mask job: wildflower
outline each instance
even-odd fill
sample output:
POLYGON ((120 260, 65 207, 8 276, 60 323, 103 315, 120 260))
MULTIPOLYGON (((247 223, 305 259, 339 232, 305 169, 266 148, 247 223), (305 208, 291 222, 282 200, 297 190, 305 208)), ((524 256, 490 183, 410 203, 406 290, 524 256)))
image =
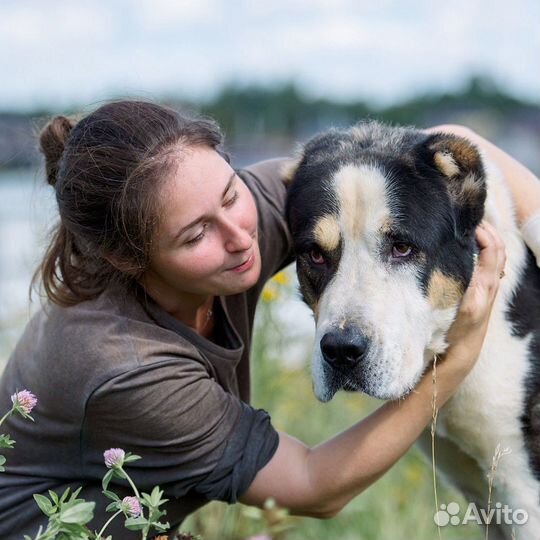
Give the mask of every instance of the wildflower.
POLYGON ((132 517, 137 517, 141 514, 142 510, 139 501, 136 497, 131 496, 127 496, 122 500, 122 504, 124 511, 128 513, 132 517))
POLYGON ((268 286, 263 289, 262 296, 263 301, 270 303, 271 302, 275 301, 278 297, 277 293, 275 289, 268 286))
POLYGON ((26 389, 21 391, 17 392, 10 397, 16 409, 24 415, 29 415, 32 410, 37 404, 37 400, 36 396, 26 389))
POLYGON ((122 466, 124 462, 125 454, 124 450, 119 448, 112 448, 104 451, 104 458, 105 464, 107 468, 120 467, 122 466))
POLYGON ((272 279, 272 281, 273 281, 279 285, 288 285, 290 282, 290 278, 287 272, 285 271, 280 271, 280 272, 274 275, 272 279))

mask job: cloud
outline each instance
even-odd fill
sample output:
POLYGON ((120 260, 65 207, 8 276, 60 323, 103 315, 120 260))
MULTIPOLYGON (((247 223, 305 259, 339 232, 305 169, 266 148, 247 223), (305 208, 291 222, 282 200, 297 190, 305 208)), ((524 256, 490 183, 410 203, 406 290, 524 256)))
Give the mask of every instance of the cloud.
POLYGON ((0 67, 5 83, 0 88, 0 101, 4 106, 27 107, 37 104, 88 102, 115 94, 159 95, 172 92, 194 97, 207 95, 228 81, 265 82, 295 80, 314 95, 389 101, 432 88, 448 89, 460 85, 471 73, 488 73, 513 91, 534 98, 540 97, 540 76, 537 69, 540 56, 540 4, 535 0, 517 0, 512 5, 502 0, 455 0, 445 3, 416 0, 370 2, 354 0, 275 0, 271 2, 200 0, 96 0, 92 3, 37 0, 16 3, 0 1, 0 50, 9 52, 0 56, 0 67))

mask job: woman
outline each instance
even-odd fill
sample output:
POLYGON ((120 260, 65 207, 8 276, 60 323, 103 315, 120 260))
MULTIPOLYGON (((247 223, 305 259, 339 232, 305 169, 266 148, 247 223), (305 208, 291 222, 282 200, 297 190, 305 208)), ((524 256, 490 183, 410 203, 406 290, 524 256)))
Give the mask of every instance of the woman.
MULTIPOLYGON (((17 442, 17 452, 9 455, 7 473, 0 475, 0 537, 8 539, 35 532, 44 519, 31 494, 84 485, 83 496, 98 503, 91 527, 98 528, 107 518, 100 483, 105 471, 103 451, 117 446, 143 457, 129 467, 136 485, 144 491, 159 484, 169 500, 166 517, 174 529, 186 515, 212 499, 260 505, 270 496, 295 513, 320 517, 333 516, 352 498, 374 482, 404 454, 431 419, 432 382, 429 373, 398 406, 390 402, 343 433, 312 449, 273 428, 267 412, 249 407, 249 350, 256 302, 266 280, 292 260, 291 240, 283 216, 285 192, 279 177, 280 159, 234 172, 221 148, 221 133, 210 120, 186 118, 169 109, 148 103, 124 101, 105 105, 75 124, 63 117, 54 118, 42 131, 40 142, 46 160, 47 178, 56 191, 61 221, 39 270, 50 302, 30 322, 9 361, 0 383, 0 407, 9 408, 8 396, 17 389, 30 388, 39 399, 34 424, 11 419, 6 429, 17 442)), ((504 249, 494 229, 485 223, 476 234, 481 249, 478 268, 450 333, 451 346, 438 369, 438 407, 443 405, 473 366, 479 353, 505 259, 504 249)), ((137 538, 117 521, 106 531, 114 537, 137 538)), ((125 481, 113 487, 121 496, 132 495, 125 481)), ((510 157, 496 154, 502 167, 517 166, 510 157)), ((490 152, 489 144, 477 138, 478 143, 490 152)), ((523 182, 528 171, 516 172, 523 182)))

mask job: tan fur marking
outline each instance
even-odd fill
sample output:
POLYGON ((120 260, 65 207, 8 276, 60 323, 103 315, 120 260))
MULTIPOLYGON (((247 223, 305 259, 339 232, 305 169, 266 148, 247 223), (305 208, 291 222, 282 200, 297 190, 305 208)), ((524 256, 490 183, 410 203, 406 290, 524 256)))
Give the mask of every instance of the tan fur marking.
POLYGON ((467 139, 460 137, 446 134, 441 136, 431 147, 436 153, 450 154, 461 171, 468 172, 479 167, 481 158, 475 146, 467 139))
POLYGON ((281 165, 280 172, 283 184, 286 186, 290 185, 304 156, 300 155, 295 158, 288 160, 281 165))
POLYGON ((428 299, 433 308, 438 309, 445 309, 455 307, 460 301, 464 292, 462 287, 457 281, 450 277, 446 276, 441 271, 435 271, 432 275, 428 287, 428 299))
POLYGON ((452 155, 446 152, 439 151, 435 153, 434 158, 435 164, 440 171, 446 176, 450 178, 458 175, 460 171, 458 166, 455 161, 452 155))
POLYGON ((382 223, 381 226, 381 230, 380 228, 381 233, 386 234, 390 233, 392 230, 392 223, 390 219, 391 218, 385 218, 382 223))
POLYGON ((481 180, 474 175, 470 173, 463 181, 460 192, 458 198, 458 202, 465 203, 476 200, 479 196, 481 189, 482 191, 483 184, 481 180))
POLYGON ((326 215, 318 220, 314 228, 314 236, 318 244, 326 251, 332 251, 338 247, 340 239, 340 229, 336 218, 330 215, 326 215))
POLYGON ((342 168, 338 174, 339 179, 340 207, 341 219, 346 229, 353 238, 359 238, 365 226, 364 220, 365 214, 364 203, 361 191, 359 178, 361 173, 353 165, 349 165, 342 168))

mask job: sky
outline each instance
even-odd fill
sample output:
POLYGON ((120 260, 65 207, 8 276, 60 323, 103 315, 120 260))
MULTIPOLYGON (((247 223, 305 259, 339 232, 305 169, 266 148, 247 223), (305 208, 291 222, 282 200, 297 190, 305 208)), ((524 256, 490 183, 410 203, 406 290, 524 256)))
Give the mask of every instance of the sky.
POLYGON ((84 105, 115 97, 143 97, 157 99, 168 96, 207 100, 229 83, 275 85, 293 80, 306 95, 341 100, 366 100, 382 106, 427 91, 453 91, 463 86, 472 73, 490 76, 500 87, 520 97, 540 103, 540 1, 534 0, 296 0, 95 0, 91 2, 72 0, 0 0, 0 110, 29 110, 41 106, 59 109, 77 104, 84 105))

